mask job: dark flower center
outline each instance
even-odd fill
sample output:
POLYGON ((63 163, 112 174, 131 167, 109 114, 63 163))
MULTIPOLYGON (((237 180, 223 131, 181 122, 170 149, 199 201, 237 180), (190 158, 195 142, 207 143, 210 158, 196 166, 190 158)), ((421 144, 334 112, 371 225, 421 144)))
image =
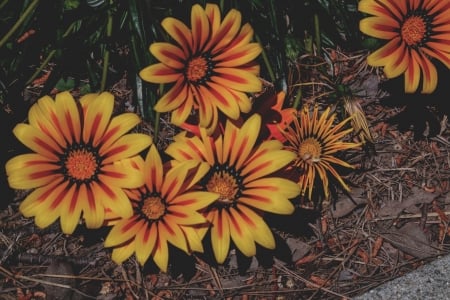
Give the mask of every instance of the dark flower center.
POLYGON ((212 61, 207 53, 200 56, 193 57, 186 63, 186 67, 185 74, 186 78, 190 83, 197 84, 203 84, 208 81, 212 73, 213 65, 212 61))
POLYGON ((211 169, 210 173, 205 176, 205 187, 207 191, 217 193, 220 195, 217 201, 220 204, 226 206, 233 205, 237 199, 241 196, 241 193, 244 188, 242 184, 242 178, 237 171, 227 165, 217 165, 211 169))
POLYGON ((431 18, 425 11, 421 10, 416 10, 408 13, 400 27, 400 32, 402 38, 408 46, 414 48, 421 47, 427 40, 431 32, 432 28, 432 23, 430 19, 431 18))
POLYGON ((68 177, 68 180, 74 183, 79 183, 77 184, 85 183, 96 180, 99 172, 100 162, 101 160, 97 151, 93 148, 87 145, 79 144, 75 144, 68 148, 64 154, 61 159, 63 171, 63 174, 68 177))
POLYGON ((142 205, 140 209, 141 213, 148 219, 152 221, 157 220, 163 216, 166 212, 166 205, 164 201, 159 196, 153 195, 154 196, 149 196, 144 199, 142 205))
POLYGON ((307 163, 312 163, 320 161, 322 150, 321 144, 314 138, 308 138, 301 142, 298 148, 298 157, 302 160, 307 163))

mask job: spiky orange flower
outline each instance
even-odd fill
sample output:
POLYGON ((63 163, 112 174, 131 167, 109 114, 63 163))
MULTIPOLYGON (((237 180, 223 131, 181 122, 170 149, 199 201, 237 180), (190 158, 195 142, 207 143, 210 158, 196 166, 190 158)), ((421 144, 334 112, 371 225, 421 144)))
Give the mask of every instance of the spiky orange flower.
POLYGON ((373 66, 384 66, 384 72, 388 78, 396 77, 404 73, 405 77, 405 92, 412 93, 418 89, 420 80, 422 76, 422 93, 430 93, 434 91, 437 85, 438 75, 435 67, 430 58, 440 61, 450 68, 450 26, 450 1, 446 0, 441 1, 431 0, 361 0, 358 5, 359 11, 372 15, 360 21, 360 29, 363 33, 376 38, 388 40, 387 44, 367 57, 367 62, 373 66))
MULTIPOLYGON (((273 249, 276 245, 271 231, 265 222, 262 213, 267 212, 278 214, 291 214, 295 208, 289 199, 299 195, 300 189, 296 183, 272 174, 280 170, 294 159, 297 155, 283 149, 282 143, 276 140, 265 141, 261 143, 256 143, 261 125, 261 117, 255 113, 240 128, 227 121, 225 125, 224 133, 216 137, 208 136, 204 128, 200 128, 200 136, 187 137, 185 132, 178 135, 173 143, 168 146, 166 152, 178 162, 190 161, 206 162, 210 168, 200 184, 204 190, 216 193, 220 195, 218 199, 204 210, 205 217, 212 225, 210 229, 212 246, 216 260, 220 263, 224 261, 229 251, 231 239, 239 250, 246 256, 252 256, 256 253, 256 242, 264 247, 273 249)), ((208 227, 199 229, 202 237, 207 233, 208 227)))
POLYGON ((218 198, 218 194, 201 191, 194 191, 190 189, 208 172, 208 164, 196 161, 187 161, 165 171, 159 154, 154 145, 152 145, 147 155, 145 162, 142 161, 138 167, 145 175, 145 185, 137 189, 128 190, 127 192, 133 204, 134 213, 131 217, 120 220, 116 223, 105 240, 105 247, 115 247, 111 256, 115 262, 121 263, 128 258, 135 252, 138 262, 143 266, 151 255, 155 263, 162 271, 166 272, 169 260, 168 242, 188 253, 195 251, 199 252, 203 251, 201 239, 192 226, 206 223, 206 219, 197 211, 205 207, 218 198))
POLYGON ((137 187, 143 184, 143 175, 135 169, 116 163, 136 156, 153 142, 148 135, 136 133, 127 133, 140 122, 139 117, 131 112, 112 117, 114 102, 113 94, 107 93, 86 95, 80 100, 81 107, 67 91, 56 95, 55 100, 47 96, 41 98, 30 108, 28 116, 29 124, 21 123, 14 128, 14 134, 26 146, 31 149, 33 153, 18 155, 7 162, 6 169, 10 186, 16 189, 34 189, 18 207, 25 217, 35 217, 35 223, 42 228, 49 226, 59 217, 63 233, 69 234, 73 232, 80 218, 83 217, 88 228, 97 228, 103 224, 105 208, 109 208, 119 216, 128 217, 132 215, 132 208, 130 202, 123 189, 137 187))
POLYGON ((208 3, 204 9, 198 3, 192 7, 191 16, 191 29, 177 19, 169 17, 162 21, 162 26, 177 44, 163 42, 153 43, 150 47, 150 52, 161 62, 145 68, 139 73, 143 80, 155 83, 173 83, 172 87, 157 103, 154 108, 159 112, 167 112, 172 111, 172 123, 179 126, 185 121, 193 108, 198 109, 200 126, 207 128, 210 133, 215 129, 218 121, 218 109, 231 119, 238 119, 241 112, 248 112, 252 106, 247 93, 261 91, 262 84, 258 77, 259 67, 254 61, 263 49, 258 43, 252 43, 253 29, 249 24, 241 25, 241 13, 234 9, 230 10, 222 21, 218 5, 208 3))
POLYGON ((334 125, 336 117, 333 113, 330 117, 330 109, 329 107, 319 116, 318 106, 315 106, 311 115, 308 107, 306 105, 298 117, 293 120, 293 127, 288 127, 284 135, 286 139, 286 149, 297 155, 293 165, 301 170, 301 174, 298 180, 303 196, 308 190, 308 196, 311 200, 317 174, 322 183, 325 198, 329 198, 329 177, 330 175, 337 179, 344 189, 349 190, 349 188, 340 175, 333 166, 342 166, 348 168, 353 168, 353 166, 342 160, 336 157, 338 152, 359 147, 360 143, 346 142, 342 141, 353 129, 351 128, 342 130, 345 125, 352 119, 350 117, 334 125))

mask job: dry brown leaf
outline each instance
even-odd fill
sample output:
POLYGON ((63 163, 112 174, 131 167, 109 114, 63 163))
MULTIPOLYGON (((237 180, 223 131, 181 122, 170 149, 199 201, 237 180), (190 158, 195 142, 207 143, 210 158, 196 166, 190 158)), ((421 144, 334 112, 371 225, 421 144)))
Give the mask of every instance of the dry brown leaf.
POLYGON ((400 250, 408 254, 421 259, 439 255, 441 251, 430 245, 427 237, 424 232, 419 225, 415 223, 410 222, 405 224, 405 225, 398 229, 393 227, 387 232, 381 234, 381 236, 395 247, 400 250))
POLYGON ((425 191, 419 188, 414 188, 410 191, 412 192, 410 196, 406 198, 402 202, 396 201, 390 201, 378 211, 379 216, 383 217, 387 216, 396 217, 404 211, 411 212, 415 212, 417 209, 416 205, 427 203, 431 203, 435 199, 436 195, 425 191))

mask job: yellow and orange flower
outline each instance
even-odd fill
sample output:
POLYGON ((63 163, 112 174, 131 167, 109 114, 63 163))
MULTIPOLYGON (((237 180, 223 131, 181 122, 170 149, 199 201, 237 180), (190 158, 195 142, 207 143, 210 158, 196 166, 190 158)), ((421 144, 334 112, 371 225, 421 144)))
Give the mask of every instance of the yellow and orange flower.
POLYGON ((441 1, 429 0, 418 1, 414 0, 361 0, 359 4, 359 11, 372 15, 360 20, 360 30, 370 36, 381 39, 388 40, 387 44, 368 56, 367 61, 371 66, 384 66, 384 72, 389 79, 404 74, 405 78, 405 92, 413 94, 418 88, 422 76, 422 93, 432 93, 436 88, 438 79, 437 70, 430 58, 433 58, 443 63, 446 67, 450 69, 450 1, 446 0, 441 1))
POLYGON ((112 254, 112 258, 116 263, 121 263, 135 253, 139 263, 143 266, 151 255, 156 265, 166 273, 169 260, 169 254, 168 243, 188 253, 192 251, 203 252, 202 241, 197 232, 192 226, 206 223, 206 219, 197 211, 210 204, 218 198, 218 194, 202 191, 196 191, 191 189, 208 171, 208 164, 192 160, 181 163, 165 172, 161 158, 155 146, 152 144, 145 161, 141 160, 137 167, 143 172, 145 179, 145 185, 136 189, 128 190, 127 193, 133 204, 134 212, 132 216, 118 221, 111 230, 105 241, 105 247, 115 247, 112 254))
POLYGON ((126 113, 113 117, 114 96, 110 93, 90 94, 82 97, 80 107, 68 91, 56 95, 55 100, 47 96, 41 98, 30 108, 28 116, 29 124, 23 123, 17 125, 13 131, 16 137, 33 152, 16 156, 6 163, 6 169, 9 185, 16 189, 34 189, 20 205, 19 209, 24 216, 29 217, 34 216, 36 225, 42 228, 49 226, 59 218, 63 232, 69 234, 73 232, 82 216, 88 228, 98 228, 103 224, 105 208, 109 208, 119 216, 128 217, 132 215, 132 206, 123 189, 137 187, 143 184, 143 175, 135 169, 119 165, 117 162, 133 158, 152 143, 152 139, 147 135, 136 133, 127 133, 141 121, 134 113, 126 113))
POLYGON ((297 155, 283 149, 282 143, 276 140, 265 141, 261 143, 256 142, 261 126, 261 118, 258 114, 254 114, 239 128, 228 120, 225 125, 224 132, 216 137, 208 136, 205 128, 200 128, 200 136, 187 137, 186 132, 181 133, 175 137, 175 141, 167 147, 166 152, 174 158, 175 162, 191 161, 205 162, 209 165, 209 170, 200 183, 202 189, 219 194, 219 198, 203 211, 205 217, 211 224, 211 228, 205 227, 199 229, 201 236, 205 236, 210 228, 213 252, 218 263, 223 263, 229 251, 231 239, 242 253, 247 256, 255 255, 257 243, 267 248, 273 249, 275 245, 273 234, 263 219, 263 212, 268 212, 276 214, 290 214, 294 211, 294 207, 290 200, 298 195, 300 190, 295 182, 275 176, 273 173, 278 171, 294 160, 297 155))
POLYGON ((259 92, 262 88, 262 83, 258 77, 259 67, 254 60, 262 50, 260 44, 251 42, 253 34, 253 29, 248 23, 241 26, 241 13, 232 8, 222 20, 219 8, 216 4, 207 4, 204 10, 198 3, 192 7, 191 16, 191 29, 177 19, 169 17, 162 21, 162 26, 177 44, 158 42, 151 45, 149 51, 161 62, 149 66, 140 71, 140 75, 144 81, 163 84, 174 83, 169 91, 160 98, 153 109, 159 112, 172 112, 171 122, 178 126, 185 121, 193 109, 198 109, 200 126, 207 128, 210 133, 214 130, 218 122, 218 109, 229 118, 236 120, 242 112, 248 112, 251 108, 251 101, 246 93, 259 92))
POLYGON ((293 119, 293 127, 288 127, 284 134, 286 141, 285 148, 295 154, 296 158, 292 165, 300 169, 301 174, 297 182, 301 188, 301 194, 304 195, 308 190, 308 197, 312 200, 312 194, 316 181, 317 174, 322 184, 325 198, 329 198, 329 175, 333 176, 341 185, 345 190, 349 190, 348 186, 333 166, 340 166, 348 168, 353 168, 353 166, 337 157, 338 152, 360 147, 361 143, 345 142, 342 140, 353 130, 352 128, 341 130, 352 118, 352 116, 334 125, 336 117, 333 113, 330 117, 330 110, 329 106, 320 116, 317 105, 310 116, 309 106, 305 106, 298 117, 293 119))

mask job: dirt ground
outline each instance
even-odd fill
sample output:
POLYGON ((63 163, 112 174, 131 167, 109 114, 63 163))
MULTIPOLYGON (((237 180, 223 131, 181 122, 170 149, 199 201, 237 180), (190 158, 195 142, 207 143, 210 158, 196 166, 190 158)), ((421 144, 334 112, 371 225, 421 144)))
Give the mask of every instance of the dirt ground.
MULTIPOLYGON (((280 245, 273 251, 260 250, 256 258, 246 259, 233 250, 225 264, 217 266, 210 263, 207 255, 186 257, 174 252, 174 261, 168 274, 157 273, 153 266, 140 267, 133 257, 120 267, 110 260, 110 250, 102 247, 108 229, 86 230, 81 224, 74 234, 69 236, 62 234, 57 224, 45 229, 38 229, 31 220, 20 215, 17 207, 27 192, 19 192, 6 209, 0 211, 0 299, 277 299, 347 299, 363 293, 387 281, 405 274, 450 251, 450 197, 448 192, 450 184, 450 133, 446 116, 428 107, 423 106, 434 120, 409 118, 407 105, 386 106, 382 100, 393 95, 379 88, 384 79, 379 72, 366 66, 364 53, 346 54, 330 49, 325 63, 329 68, 326 79, 314 69, 303 66, 307 59, 297 62, 288 79, 288 97, 292 97, 301 85, 304 103, 326 103, 331 96, 336 96, 336 87, 346 85, 352 89, 352 94, 364 113, 373 141, 360 150, 348 153, 347 160, 357 167, 345 176, 352 188, 350 196, 340 193, 335 204, 324 202, 318 212, 311 203, 300 203, 294 216, 281 221, 277 219, 276 237, 280 245), (295 71, 302 67, 306 69, 301 76, 295 71)), ((118 106, 123 105, 128 109, 131 90, 122 80, 111 90, 118 98, 118 106)), ((175 132, 163 119, 161 144, 167 142, 175 132)), ((33 97, 39 85, 28 88, 29 97, 33 97)), ((141 129, 151 132, 149 124, 141 129)), ((332 102, 338 107, 340 102, 332 102)))

